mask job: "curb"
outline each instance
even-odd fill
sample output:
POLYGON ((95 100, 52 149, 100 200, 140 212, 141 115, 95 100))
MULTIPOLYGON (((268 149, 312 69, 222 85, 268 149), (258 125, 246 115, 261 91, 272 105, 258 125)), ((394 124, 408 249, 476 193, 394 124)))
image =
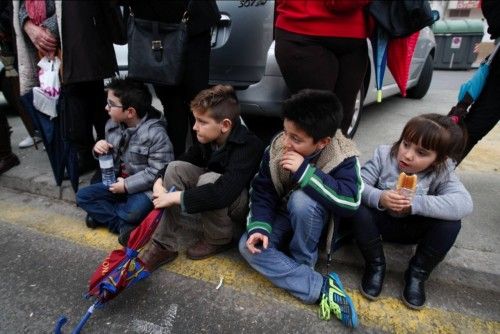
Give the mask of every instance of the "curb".
MULTIPOLYGON (((500 258, 500 254, 492 252, 466 249, 454 246, 443 262, 433 271, 429 280, 449 284, 455 284, 481 290, 491 291, 495 293, 500 293, 500 258)), ((75 204, 75 195, 68 181, 64 181, 60 190, 54 183, 52 174, 43 174, 26 178, 26 174, 23 179, 8 172, 0 176, 0 185, 7 188, 36 195, 64 201, 75 204)), ((384 243, 384 248, 387 264, 387 271, 402 275, 406 269, 409 261, 414 252, 415 246, 401 245, 384 243)), ((333 254, 333 262, 361 268, 364 264, 362 257, 356 245, 352 243, 344 246, 333 254)), ((80 177, 80 185, 88 185, 92 172, 80 177)))

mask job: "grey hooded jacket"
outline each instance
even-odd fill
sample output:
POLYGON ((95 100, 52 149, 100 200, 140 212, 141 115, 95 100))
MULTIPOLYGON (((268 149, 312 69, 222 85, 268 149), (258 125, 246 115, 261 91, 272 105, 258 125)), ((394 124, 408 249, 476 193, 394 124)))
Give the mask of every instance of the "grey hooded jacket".
MULTIPOLYGON (((444 172, 438 173, 429 170, 421 172, 417 174, 418 180, 416 192, 412 202, 411 214, 446 220, 459 220, 472 213, 473 207, 473 203, 470 195, 458 178, 454 170, 455 166, 451 160, 446 161, 446 168, 444 172)), ((365 185, 362 196, 362 203, 368 207, 382 209, 379 205, 380 196, 384 190, 395 189, 400 172, 396 159, 390 153, 391 145, 382 145, 376 148, 373 158, 364 165, 361 170, 361 175, 365 185)))

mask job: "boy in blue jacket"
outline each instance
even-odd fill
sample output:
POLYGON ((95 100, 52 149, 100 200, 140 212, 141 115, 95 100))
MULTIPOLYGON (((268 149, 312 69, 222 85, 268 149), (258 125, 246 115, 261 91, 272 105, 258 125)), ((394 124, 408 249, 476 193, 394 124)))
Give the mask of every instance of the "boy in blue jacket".
POLYGON ((277 286, 286 290, 306 303, 320 303, 320 317, 328 321, 332 313, 348 327, 357 326, 357 316, 352 302, 335 272, 325 276, 314 270, 318 255, 318 245, 323 229, 330 219, 352 215, 359 208, 363 185, 360 175, 358 152, 354 143, 345 137, 337 130, 342 119, 342 107, 336 96, 329 91, 303 90, 283 103, 284 131, 276 136, 265 152, 258 174, 253 179, 250 194, 250 212, 247 219, 247 233, 240 239, 239 251, 250 265, 277 286))

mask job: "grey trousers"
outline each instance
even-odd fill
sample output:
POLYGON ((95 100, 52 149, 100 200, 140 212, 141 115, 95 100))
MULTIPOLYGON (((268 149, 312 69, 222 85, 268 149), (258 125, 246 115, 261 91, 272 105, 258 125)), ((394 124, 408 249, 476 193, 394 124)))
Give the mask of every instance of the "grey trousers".
MULTIPOLYGON (((194 221, 201 226, 203 233, 203 237, 209 244, 218 245, 226 244, 231 242, 236 231, 241 233, 243 231, 245 219, 248 212, 248 190, 244 189, 242 192, 229 207, 216 210, 202 212, 198 214, 188 214, 182 211, 180 206, 173 206, 165 209, 160 222, 153 236, 154 241, 170 251, 179 251, 179 246, 180 234, 183 230, 190 222, 194 221)), ((187 162, 179 161, 172 161, 168 166, 163 181, 164 189, 169 189, 173 186, 179 191, 215 182, 222 175, 214 172, 208 172, 204 169, 187 162)))

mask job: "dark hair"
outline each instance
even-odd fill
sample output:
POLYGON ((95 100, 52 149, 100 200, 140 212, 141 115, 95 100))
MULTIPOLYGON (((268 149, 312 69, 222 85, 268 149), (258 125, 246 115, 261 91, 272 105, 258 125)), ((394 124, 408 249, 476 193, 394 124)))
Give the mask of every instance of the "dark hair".
POLYGON ((342 106, 335 94, 330 91, 320 90, 304 89, 295 94, 283 102, 282 110, 284 118, 291 121, 308 135, 313 138, 314 143, 323 138, 328 137, 333 137, 337 130, 343 117, 342 106))
POLYGON ((211 117, 219 122, 226 118, 231 120, 234 124, 239 121, 240 113, 240 108, 238 100, 233 87, 226 85, 216 85, 216 86, 203 90, 197 94, 195 98, 191 101, 190 106, 191 110, 202 113, 210 111, 211 117))
POLYGON ((114 77, 106 86, 106 90, 112 90, 114 95, 119 98, 124 110, 132 106, 136 111, 139 118, 143 117, 147 114, 151 107, 152 101, 152 96, 148 88, 144 83, 128 78, 114 77))
POLYGON ((405 126, 398 141, 394 143, 391 149, 391 155, 396 156, 400 145, 403 140, 419 145, 428 150, 436 151, 437 155, 435 162, 433 165, 435 170, 439 172, 444 169, 446 160, 448 157, 456 161, 460 159, 464 149, 467 138, 467 134, 464 127, 454 123, 450 117, 433 113, 421 115, 410 119, 405 126))

